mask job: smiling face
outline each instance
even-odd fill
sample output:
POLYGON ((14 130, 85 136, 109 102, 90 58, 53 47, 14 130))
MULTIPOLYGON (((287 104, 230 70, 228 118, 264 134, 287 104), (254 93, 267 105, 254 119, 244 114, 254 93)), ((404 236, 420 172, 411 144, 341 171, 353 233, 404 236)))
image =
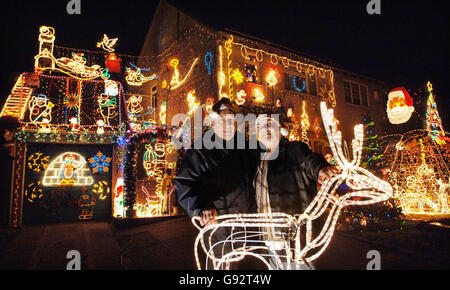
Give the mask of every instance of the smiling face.
POLYGON ((236 132, 237 128, 236 119, 235 121, 235 116, 232 111, 231 111, 227 109, 221 111, 218 118, 213 122, 213 128, 216 135, 217 135, 224 140, 227 141, 233 138, 236 132))
POLYGON ((389 120, 392 124, 399 124, 407 122, 410 118, 415 108, 412 105, 412 101, 408 105, 405 95, 404 91, 395 91, 389 93, 387 107, 387 113, 389 120))
POLYGON ((271 118, 264 117, 257 120, 256 124, 257 134, 258 140, 269 150, 277 147, 281 138, 280 133, 280 128, 279 123, 275 120, 271 118))

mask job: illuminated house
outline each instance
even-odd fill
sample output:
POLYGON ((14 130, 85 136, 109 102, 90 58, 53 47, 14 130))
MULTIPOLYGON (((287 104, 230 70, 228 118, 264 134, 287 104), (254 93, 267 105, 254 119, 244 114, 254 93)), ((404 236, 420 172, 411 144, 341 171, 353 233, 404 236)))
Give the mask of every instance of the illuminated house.
POLYGON ((119 63, 114 64, 114 74, 108 70, 109 61, 120 59, 130 64, 136 63, 137 57, 117 54, 111 55, 111 46, 107 47, 109 53, 88 51, 55 46, 55 31, 52 27, 42 26, 39 31, 39 51, 35 58, 34 72, 20 74, 1 111, 0 116, 13 116, 20 121, 16 139, 13 181, 11 196, 10 225, 16 227, 25 224, 36 224, 50 222, 71 222, 79 220, 107 220, 113 217, 149 217, 167 215, 177 212, 172 208, 174 200, 169 194, 171 188, 171 175, 176 165, 176 152, 167 143, 167 135, 173 128, 159 126, 153 121, 154 109, 141 107, 140 101, 148 96, 142 95, 135 87, 137 82, 146 82, 139 76, 129 86, 127 69, 119 63), (128 174, 124 172, 125 158, 128 158, 128 174), (135 192, 136 187, 146 192, 135 192), (134 158, 139 158, 139 162, 133 163, 134 158))
MULTIPOLYGON (((164 115, 170 125, 178 125, 179 120, 171 120, 176 114, 190 112, 194 104, 202 107, 203 113, 207 114, 212 104, 222 97, 228 97, 239 105, 252 104, 271 106, 283 106, 290 118, 290 138, 308 140, 312 149, 319 152, 328 151, 320 117, 319 103, 323 100, 334 110, 344 136, 351 136, 353 126, 361 122, 363 114, 370 113, 375 120, 376 131, 385 132, 388 124, 384 109, 388 90, 391 86, 381 81, 349 71, 329 62, 263 40, 221 27, 219 23, 208 22, 195 12, 187 2, 179 7, 163 0, 158 5, 139 57, 155 57, 152 67, 158 78, 144 84, 142 89, 152 95, 153 107, 159 112, 163 104, 164 115)), ((211 14, 220 12, 212 10, 211 14)), ((212 14, 209 19, 214 19, 212 14)))

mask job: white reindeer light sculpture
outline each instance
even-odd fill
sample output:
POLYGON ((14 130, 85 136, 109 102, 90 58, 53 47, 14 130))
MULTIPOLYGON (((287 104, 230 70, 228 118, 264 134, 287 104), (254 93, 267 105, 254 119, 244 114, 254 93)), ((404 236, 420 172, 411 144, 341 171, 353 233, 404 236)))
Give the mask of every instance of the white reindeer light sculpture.
POLYGON ((332 238, 339 215, 343 207, 353 205, 364 205, 371 204, 386 200, 392 196, 393 190, 390 184, 378 178, 365 169, 359 167, 362 153, 363 133, 363 124, 356 125, 354 129, 355 136, 352 142, 352 161, 345 157, 341 144, 342 137, 333 120, 334 114, 332 109, 327 109, 325 102, 320 103, 323 122, 333 155, 342 172, 333 178, 324 182, 319 191, 304 213, 293 216, 282 213, 260 214, 237 214, 221 215, 216 218, 217 223, 208 225, 203 228, 199 227, 199 217, 193 217, 192 222, 199 229, 199 233, 195 241, 194 252, 198 269, 202 269, 198 252, 200 244, 206 256, 205 269, 229 269, 231 263, 242 260, 246 256, 252 256, 260 260, 270 269, 291 269, 293 261, 296 269, 318 258, 326 249, 332 238), (312 223, 327 212, 327 217, 319 234, 312 238, 312 223), (339 186, 344 183, 348 185, 353 191, 340 196, 333 195, 339 186), (228 236, 225 240, 219 240, 213 235, 225 231, 228 236))

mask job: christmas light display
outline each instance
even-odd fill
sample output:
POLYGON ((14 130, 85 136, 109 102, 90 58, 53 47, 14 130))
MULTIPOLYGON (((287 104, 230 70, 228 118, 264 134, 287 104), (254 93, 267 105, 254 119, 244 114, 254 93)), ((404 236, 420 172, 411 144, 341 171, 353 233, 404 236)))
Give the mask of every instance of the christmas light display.
POLYGON ((307 135, 307 132, 310 126, 309 117, 306 111, 306 103, 303 99, 302 106, 301 124, 302 136, 302 142, 308 145, 309 148, 310 146, 310 141, 307 135))
POLYGON ((220 44, 218 49, 219 51, 219 67, 217 79, 218 83, 218 95, 220 100, 226 94, 222 92, 222 89, 225 85, 226 78, 224 73, 223 70, 223 62, 222 58, 223 58, 222 46, 220 44))
POLYGON ((303 77, 302 79, 302 83, 301 88, 297 87, 297 77, 295 76, 293 76, 292 79, 294 89, 299 92, 307 92, 305 91, 306 89, 306 81, 303 77))
POLYGON ((119 88, 118 83, 112 80, 105 80, 105 88, 104 93, 111 96, 117 96, 119 93, 119 88))
POLYGON ((276 74, 274 70, 269 70, 271 71, 267 74, 266 79, 266 81, 269 86, 275 86, 278 82, 278 78, 277 80, 276 74))
POLYGON ((414 110, 412 98, 410 96, 407 90, 403 87, 399 87, 394 89, 389 92, 388 97, 387 109, 386 109, 389 120, 392 124, 399 124, 407 122, 410 118, 414 110))
POLYGON ((84 158, 80 154, 72 152, 67 152, 60 155, 53 160, 48 167, 45 172, 42 184, 45 186, 58 186, 62 185, 67 186, 67 185, 76 186, 88 186, 93 184, 93 179, 87 166, 84 158))
POLYGON ((232 62, 231 58, 232 50, 233 35, 229 35, 227 41, 225 41, 224 46, 225 50, 227 54, 226 56, 227 60, 228 88, 228 96, 232 97, 233 95, 233 83, 231 82, 232 76, 232 68, 231 66, 232 62))
POLYGON ((46 26, 41 26, 39 30, 40 31, 38 41, 39 39, 39 53, 35 57, 35 69, 40 67, 41 58, 45 60, 50 61, 50 68, 54 70, 56 61, 53 55, 54 44, 55 38, 55 32, 54 28, 46 26))
POLYGON ((115 97, 104 94, 101 94, 98 98, 97 100, 99 108, 99 111, 102 117, 105 124, 107 125, 111 125, 110 120, 118 115, 117 106, 117 101, 115 97))
POLYGON ((128 213, 130 209, 134 209, 137 217, 149 217, 165 215, 171 215, 169 185, 175 173, 175 169, 179 155, 170 143, 174 128, 163 127, 159 127, 152 125, 137 133, 130 137, 126 147, 126 160, 124 171, 124 181, 125 207, 128 213), (138 175, 141 168, 145 170, 145 179, 138 179, 138 175), (142 156, 142 162, 138 162, 138 156, 142 156), (142 164, 141 167, 137 164, 142 164))
POLYGON ((231 263, 242 260, 246 256, 252 256, 258 259, 266 265, 268 269, 291 269, 291 262, 295 262, 296 268, 315 260, 323 253, 331 241, 340 212, 346 206, 371 204, 386 200, 392 195, 392 187, 387 183, 360 166, 363 138, 363 125, 358 125, 354 127, 355 136, 352 142, 352 159, 343 153, 341 132, 337 130, 333 117, 333 110, 326 107, 325 103, 321 101, 321 110, 323 122, 330 146, 337 163, 342 170, 338 175, 325 181, 314 199, 303 213, 293 216, 282 213, 260 214, 235 214, 221 215, 216 218, 216 223, 211 223, 203 228, 199 227, 199 217, 193 217, 192 222, 199 229, 199 233, 195 241, 194 252, 198 269, 202 268, 199 258, 198 249, 202 249, 206 255, 205 269, 229 269, 231 263), (319 233, 313 237, 312 226, 314 221, 325 214, 329 215, 319 233), (221 229, 231 232, 227 238, 213 244, 212 239, 213 235, 221 229), (347 184, 352 190, 340 196, 335 196, 336 191, 341 184, 347 184))
POLYGON ((160 108, 159 116, 160 118, 160 124, 166 124, 166 116, 167 106, 167 102, 162 102, 160 108))
POLYGON ((200 105, 198 104, 200 103, 196 102, 195 90, 192 90, 188 92, 186 99, 188 104, 188 109, 190 113, 192 110, 196 110, 194 109, 200 105))
POLYGON ((236 96, 237 94, 235 101, 236 104, 239 105, 243 105, 246 101, 245 97, 248 95, 246 94, 245 90, 241 90, 236 93, 236 96))
POLYGON ((260 102, 264 101, 265 97, 261 90, 261 89, 256 87, 256 89, 255 87, 253 91, 254 97, 256 102, 260 102))
POLYGON ((27 163, 28 168, 32 169, 34 172, 38 173, 46 169, 48 169, 47 168, 49 164, 49 160, 50 156, 43 156, 43 153, 39 152, 37 152, 28 156, 27 163))
POLYGON ((88 194, 85 193, 86 189, 84 188, 83 187, 83 192, 84 192, 80 197, 78 204, 80 208, 82 214, 77 217, 81 220, 85 220, 92 219, 93 215, 94 207, 96 204, 96 199, 88 194))
POLYGON ((107 181, 102 181, 104 180, 94 183, 91 190, 95 197, 96 195, 99 200, 105 200, 110 193, 110 187, 107 181))
POLYGON ((28 202, 33 203, 42 198, 43 196, 43 191, 41 187, 40 186, 40 181, 37 181, 35 185, 35 183, 30 183, 25 190, 24 195, 28 202))
POLYGON ((194 67, 198 61, 199 58, 195 58, 184 78, 181 80, 179 80, 179 74, 178 66, 179 62, 178 59, 173 59, 169 61, 170 65, 174 70, 171 81, 170 82, 170 90, 172 90, 176 89, 182 85, 192 73, 194 67))
POLYGON ((30 98, 34 91, 29 87, 25 86, 24 81, 24 74, 21 74, 18 78, 11 91, 11 93, 8 97, 0 114, 0 117, 7 116, 12 116, 18 118, 19 120, 23 120, 27 107, 30 98))
POLYGON ((82 80, 91 80, 100 77, 107 80, 110 77, 107 69, 103 69, 97 64, 90 66, 86 65, 87 61, 83 53, 72 53, 72 58, 62 57, 57 59, 54 55, 53 52, 55 37, 55 30, 51 27, 43 26, 40 28, 39 41, 39 52, 35 57, 35 71, 53 70, 62 72, 72 77, 82 80))
POLYGON ((210 76, 211 74, 211 68, 213 57, 212 52, 207 52, 205 55, 204 60, 206 68, 207 66, 207 71, 210 76))
POLYGON ((363 146, 363 165, 372 170, 376 170, 376 165, 379 159, 383 157, 383 154, 380 153, 380 147, 378 141, 378 136, 375 132, 374 126, 375 124, 372 117, 368 113, 363 116, 363 123, 365 127, 365 146, 363 146))
POLYGON ((316 116, 313 124, 312 129, 315 135, 315 138, 318 139, 320 134, 322 130, 322 128, 319 122, 318 116, 317 118, 316 116))
POLYGON ((449 178, 448 161, 443 155, 444 147, 448 144, 440 145, 429 135, 429 131, 421 129, 410 131, 401 136, 400 140, 396 144, 390 154, 384 153, 387 165, 385 172, 389 181, 393 184, 394 190, 394 197, 396 201, 402 208, 403 214, 408 218, 416 218, 420 219, 435 215, 449 215, 448 205, 449 201, 448 193, 449 191, 448 186, 449 178))
POLYGON ((143 112, 144 110, 141 104, 142 100, 142 96, 140 96, 132 95, 127 101, 127 110, 130 121, 136 121, 138 116, 140 116, 139 114, 143 112))
POLYGON ((236 84, 241 84, 243 82, 244 78, 243 74, 241 73, 239 69, 234 69, 231 74, 231 78, 233 79, 236 84))
POLYGON ((427 86, 429 94, 427 102, 426 121, 427 127, 427 131, 428 129, 430 135, 437 144, 442 145, 446 144, 446 141, 450 143, 450 138, 446 136, 445 132, 443 128, 442 123, 432 91, 432 85, 428 80, 427 86))
POLYGON ((115 51, 114 47, 118 39, 119 38, 115 38, 111 39, 105 34, 104 33, 102 41, 97 43, 97 47, 100 48, 100 47, 106 51, 110 52, 110 53, 115 51))
POLYGON ((213 107, 215 101, 214 98, 207 98, 206 100, 205 109, 207 114, 208 114, 212 111, 212 107, 213 107))
POLYGON ((136 86, 140 86, 144 83, 151 80, 159 78, 154 74, 148 77, 146 77, 140 72, 143 71, 149 71, 149 69, 145 69, 136 67, 136 66, 131 63, 129 64, 135 68, 135 70, 132 69, 127 67, 126 69, 127 75, 125 79, 129 85, 136 86))
POLYGON ((91 169, 92 167, 92 172, 95 173, 109 172, 109 169, 112 159, 113 158, 105 156, 100 150, 96 155, 88 159, 91 169))
POLYGON ((280 62, 286 68, 292 67, 296 69, 299 73, 304 74, 313 75, 317 73, 319 82, 318 87, 320 87, 324 90, 318 95, 322 96, 322 100, 328 102, 332 107, 336 107, 336 101, 334 89, 334 75, 332 69, 327 69, 307 63, 290 59, 286 57, 282 56, 256 48, 253 48, 238 42, 234 42, 232 37, 227 40, 231 40, 231 44, 239 47, 242 57, 247 60, 251 60, 251 55, 256 57, 254 59, 258 62, 262 62, 265 56, 269 57, 270 60, 273 65, 278 65, 280 62))
POLYGON ((29 111, 30 113, 29 118, 30 122, 35 123, 40 121, 45 118, 50 122, 51 122, 52 118, 52 109, 55 105, 47 99, 47 96, 40 94, 37 96, 33 96, 30 100, 29 107, 29 111))

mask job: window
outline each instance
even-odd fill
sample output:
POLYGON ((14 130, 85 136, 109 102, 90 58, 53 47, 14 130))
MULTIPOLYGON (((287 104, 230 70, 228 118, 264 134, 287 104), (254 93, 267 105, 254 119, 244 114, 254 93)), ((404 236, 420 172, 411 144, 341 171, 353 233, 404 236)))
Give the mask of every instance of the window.
POLYGON ((285 73, 285 88, 288 90, 295 91, 301 93, 307 93, 306 78, 300 76, 292 75, 285 73))
POLYGON ((360 105, 360 98, 359 89, 359 85, 354 83, 351 83, 351 89, 353 100, 353 104, 360 105))
POLYGON ((356 105, 360 105, 366 107, 368 106, 368 90, 367 86, 364 86, 357 83, 346 81, 344 81, 344 83, 345 101, 356 105))
POLYGON ((151 91, 152 91, 151 95, 152 105, 153 108, 156 108, 158 103, 157 100, 157 86, 155 86, 157 85, 153 86, 151 91))
POLYGON ((360 87, 361 95, 361 102, 362 106, 363 106, 367 107, 368 105, 367 91, 367 87, 361 85, 360 87))
POLYGON ((246 63, 245 66, 245 79, 248 83, 249 82, 257 83, 258 80, 257 75, 257 66, 254 64, 250 64, 246 63))
POLYGON ((345 101, 351 103, 352 103, 351 91, 350 87, 350 83, 348 82, 344 82, 345 92, 345 101))
POLYGON ((309 77, 309 94, 313 95, 317 95, 316 82, 316 75, 314 74, 310 74, 309 77))

